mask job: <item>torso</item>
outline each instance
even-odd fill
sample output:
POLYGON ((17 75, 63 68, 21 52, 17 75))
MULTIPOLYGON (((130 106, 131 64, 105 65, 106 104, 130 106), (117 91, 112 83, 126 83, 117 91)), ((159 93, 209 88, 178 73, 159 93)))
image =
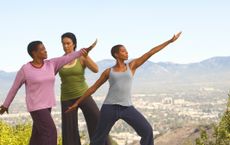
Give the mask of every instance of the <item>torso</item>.
POLYGON ((85 75, 84 77, 85 69, 80 62, 80 59, 76 59, 72 64, 65 65, 64 67, 59 70, 59 75, 61 78, 61 100, 63 101, 77 98, 83 95, 84 93, 88 88, 88 86, 85 80, 85 75))
POLYGON ((132 76, 133 78, 132 73, 128 65, 127 63, 126 66, 121 69, 117 69, 114 67, 110 69, 109 79, 109 83, 110 85, 108 93, 104 102, 104 104, 118 104, 124 106, 130 106, 132 105, 131 96, 132 76))

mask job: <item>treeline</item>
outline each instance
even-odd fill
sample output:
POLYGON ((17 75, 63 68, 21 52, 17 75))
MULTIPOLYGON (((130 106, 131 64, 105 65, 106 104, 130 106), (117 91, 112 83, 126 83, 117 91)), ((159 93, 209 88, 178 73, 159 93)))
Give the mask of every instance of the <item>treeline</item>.
POLYGON ((230 94, 228 94, 228 101, 226 110, 223 115, 220 121, 217 125, 213 125, 213 132, 214 132, 211 136, 209 135, 208 134, 205 129, 201 129, 200 136, 200 137, 196 139, 196 145, 230 145, 230 94))

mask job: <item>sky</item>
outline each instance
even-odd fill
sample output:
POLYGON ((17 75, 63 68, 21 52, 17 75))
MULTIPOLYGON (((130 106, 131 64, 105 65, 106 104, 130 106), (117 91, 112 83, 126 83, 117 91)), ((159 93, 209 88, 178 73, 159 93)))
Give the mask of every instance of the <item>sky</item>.
POLYGON ((149 60, 155 62, 170 62, 183 64, 197 62, 216 56, 230 56, 230 43, 229 39, 230 27, 230 0, 194 0, 190 1, 174 0, 163 0, 159 1, 151 0, 116 0, 111 1, 107 0, 64 0, 38 0, 40 1, 24 0, 17 1, 9 0, 5 1, 1 0, 0 3, 0 61, 0 69, 9 72, 18 70, 24 64, 31 60, 27 52, 27 46, 29 42, 36 40, 41 40, 44 44, 48 53, 48 58, 57 57, 63 55, 63 51, 60 38, 63 33, 67 32, 71 32, 76 35, 78 42, 78 49, 89 46, 97 37, 98 43, 96 47, 90 54, 94 61, 99 61, 105 59, 111 59, 110 50, 115 44, 123 44, 127 49, 129 53, 129 58, 135 58, 140 56, 152 48, 171 38, 177 32, 182 31, 181 37, 175 42, 153 56, 149 60))

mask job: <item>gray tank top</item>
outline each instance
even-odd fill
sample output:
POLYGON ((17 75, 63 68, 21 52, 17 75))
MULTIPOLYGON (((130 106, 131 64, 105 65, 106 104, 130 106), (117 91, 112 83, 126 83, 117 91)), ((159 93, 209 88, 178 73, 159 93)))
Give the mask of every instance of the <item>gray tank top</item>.
POLYGON ((117 72, 113 71, 113 68, 111 68, 109 76, 109 85, 110 85, 108 93, 104 102, 104 104, 118 104, 124 106, 130 106, 132 105, 131 96, 131 90, 133 77, 130 69, 128 64, 126 64, 127 68, 128 69, 124 72, 117 72))

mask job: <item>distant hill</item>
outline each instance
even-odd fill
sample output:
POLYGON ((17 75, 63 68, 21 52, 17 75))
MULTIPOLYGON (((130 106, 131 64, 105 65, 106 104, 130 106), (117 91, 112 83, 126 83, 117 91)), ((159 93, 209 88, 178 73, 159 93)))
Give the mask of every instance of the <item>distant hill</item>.
POLYGON ((16 74, 16 72, 12 72, 8 73, 4 71, 1 71, 0 69, 0 101, 1 99, 1 98, 5 97, 6 92, 8 91, 10 86, 11 86, 13 81, 16 74))
MULTIPOLYGON (((213 85, 217 85, 220 87, 230 87, 230 56, 228 57, 214 57, 200 62, 187 64, 179 64, 167 62, 162 62, 156 63, 148 61, 136 71, 136 76, 135 74, 134 81, 133 92, 136 93, 157 91, 161 90, 174 89, 188 88, 192 85, 198 85, 200 84, 205 85, 209 84, 213 85)), ((13 82, 16 72, 10 72, 10 73, 0 70, 0 98, 6 94, 13 82)), ((87 81, 90 85, 97 80, 102 72, 107 68, 114 65, 116 61, 107 59, 97 62, 99 69, 99 73, 95 74, 86 69, 86 75, 87 81)), ((57 94, 59 94, 59 86, 61 80, 57 79, 56 90, 57 94)), ((104 93, 108 89, 105 87, 100 90, 104 93)))
MULTIPOLYGON (((194 126, 183 126, 185 127, 178 128, 170 131, 166 133, 161 136, 157 137, 155 140, 155 145, 188 145, 195 144, 195 142, 196 138, 200 137, 200 131, 201 133, 200 127, 194 126)), ((205 129, 210 137, 213 133, 213 129, 210 124, 210 126, 204 126, 201 128, 205 128, 205 129)))
MULTIPOLYGON (((153 63, 155 62, 148 61, 142 66, 137 70, 136 77, 139 81, 139 79, 148 81, 149 80, 168 81, 168 79, 177 78, 187 78, 186 80, 192 79, 190 78, 193 77, 199 77, 193 81, 200 81, 199 78, 200 79, 205 76, 210 77, 210 75, 216 75, 216 76, 225 74, 225 76, 227 72, 230 72, 230 57, 215 57, 196 63, 184 64, 180 64, 165 62, 153 63), (147 78, 143 76, 145 76, 150 76, 147 78)), ((98 62, 99 67, 101 71, 108 67, 113 65, 114 63, 115 65, 115 61, 111 60, 103 60, 98 62)), ((210 80, 215 80, 218 78, 213 78, 210 80)), ((218 79, 218 80, 222 78, 223 77, 219 78, 218 79)), ((180 79, 177 81, 181 81, 180 79)))
MULTIPOLYGON (((184 126, 182 127, 169 130, 169 131, 162 135, 158 135, 154 140, 154 145, 195 145, 195 140, 200 137, 201 129, 199 128, 205 129, 205 130, 209 136, 212 136, 213 132, 214 133, 213 129, 211 125, 202 126, 198 126, 188 125, 189 126, 184 126)), ((127 145, 138 145, 140 144, 139 141, 135 141, 129 144, 127 145)))

